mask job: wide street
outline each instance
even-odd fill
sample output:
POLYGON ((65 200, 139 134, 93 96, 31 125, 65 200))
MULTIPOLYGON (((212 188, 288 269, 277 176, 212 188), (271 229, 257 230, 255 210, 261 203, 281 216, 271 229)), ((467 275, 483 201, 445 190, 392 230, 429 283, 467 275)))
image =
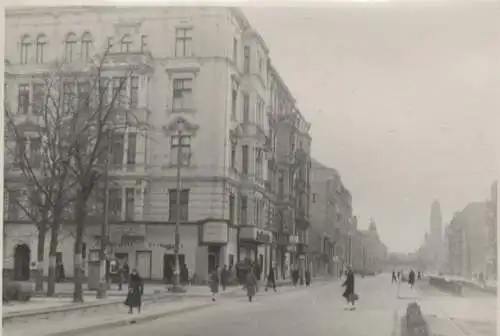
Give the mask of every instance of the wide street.
POLYGON ((340 282, 334 281, 315 285, 308 289, 302 288, 292 289, 282 293, 265 292, 260 291, 254 303, 249 303, 244 297, 236 299, 225 298, 215 303, 213 308, 182 315, 105 331, 92 333, 93 336, 161 335, 178 336, 208 336, 231 335, 251 336, 260 335, 343 335, 347 336, 354 335, 386 336, 391 335, 395 311, 408 301, 397 298, 396 286, 390 284, 390 278, 385 275, 375 277, 357 278, 356 290, 362 297, 356 311, 345 311, 340 282))
POLYGON ((356 278, 356 291, 360 296, 360 301, 355 311, 346 311, 339 281, 334 281, 318 284, 308 289, 303 288, 291 289, 281 293, 264 292, 260 291, 255 302, 250 303, 244 298, 224 298, 214 303, 214 307, 179 316, 169 317, 114 329, 92 332, 93 336, 163 335, 176 336, 202 336, 237 335, 246 336, 301 335, 384 336, 395 335, 394 331, 397 327, 396 316, 402 312, 410 301, 417 301, 421 304, 424 315, 429 315, 429 322, 433 335, 454 336, 494 336, 496 297, 490 295, 470 294, 466 297, 457 297, 440 292, 430 287, 425 281, 421 283, 420 289, 412 290, 405 284, 401 284, 399 291, 397 285, 391 284, 389 275, 383 274, 375 277, 356 278), (465 318, 464 309, 475 312, 465 318))

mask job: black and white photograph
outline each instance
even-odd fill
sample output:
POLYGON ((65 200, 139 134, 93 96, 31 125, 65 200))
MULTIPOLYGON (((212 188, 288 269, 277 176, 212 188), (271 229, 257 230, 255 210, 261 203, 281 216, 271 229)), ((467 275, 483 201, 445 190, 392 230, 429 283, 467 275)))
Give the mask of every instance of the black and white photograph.
POLYGON ((154 1, 123 0, 62 2, 11 0, 4 4, 3 41, 3 148, 2 333, 11 336, 489 336, 497 335, 497 225, 500 124, 500 5, 497 1, 441 0, 218 1, 154 1))

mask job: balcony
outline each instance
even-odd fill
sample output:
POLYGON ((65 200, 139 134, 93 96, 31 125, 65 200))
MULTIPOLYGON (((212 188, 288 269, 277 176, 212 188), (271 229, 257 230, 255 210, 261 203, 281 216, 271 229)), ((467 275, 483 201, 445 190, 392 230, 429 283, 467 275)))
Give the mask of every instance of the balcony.
POLYGON ((102 64, 105 70, 116 70, 120 69, 138 71, 136 72, 145 73, 152 72, 154 68, 154 60, 152 56, 149 52, 109 52, 106 57, 102 64))

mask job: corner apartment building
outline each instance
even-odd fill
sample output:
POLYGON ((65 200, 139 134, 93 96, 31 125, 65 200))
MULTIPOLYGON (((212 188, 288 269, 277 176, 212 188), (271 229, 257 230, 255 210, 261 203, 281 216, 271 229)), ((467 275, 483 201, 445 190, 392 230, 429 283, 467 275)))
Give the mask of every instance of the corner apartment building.
MULTIPOLYGON (((104 75, 111 79, 120 78, 132 66, 135 70, 127 81, 122 108, 129 109, 149 124, 147 131, 131 128, 112 140, 110 208, 115 216, 110 224, 111 254, 128 261, 131 268, 136 268, 145 279, 165 281, 172 275, 176 194, 177 149, 181 149, 181 198, 180 259, 190 273, 203 279, 214 266, 225 264, 232 266, 246 258, 259 261, 266 271, 277 256, 272 247, 276 244, 275 196, 268 167, 283 142, 277 141, 271 146, 270 116, 276 107, 269 100, 270 95, 268 79, 277 72, 270 66, 269 49, 239 9, 216 7, 165 7, 161 8, 127 7, 61 7, 8 10, 6 20, 6 99, 12 111, 17 111, 20 123, 32 122, 39 89, 37 78, 49 75, 59 61, 67 71, 86 71, 89 62, 109 48, 104 75)), ((36 229, 9 200, 16 194, 6 196, 5 244, 4 268, 26 270, 26 260, 36 260, 36 229)), ((295 117, 292 140, 294 148, 310 148, 309 126, 293 105, 287 112, 295 117), (305 134, 309 141, 302 141, 301 134, 305 134)), ((99 232, 100 218, 95 218, 86 228, 84 257, 87 262, 97 259, 100 241, 99 232)), ((61 233, 58 256, 71 278, 73 271, 73 240, 71 228, 67 228, 61 233)), ((283 216, 281 227, 293 237, 295 233, 294 213, 289 217, 283 216)), ((19 174, 14 167, 6 173, 6 183, 13 181, 19 174)), ((29 147, 34 156, 40 148, 34 138, 29 147)), ((283 243, 286 249, 297 244, 293 238, 283 243)), ((77 92, 79 82, 64 87, 77 92)), ((289 197, 298 202, 293 189, 289 189, 289 197)))

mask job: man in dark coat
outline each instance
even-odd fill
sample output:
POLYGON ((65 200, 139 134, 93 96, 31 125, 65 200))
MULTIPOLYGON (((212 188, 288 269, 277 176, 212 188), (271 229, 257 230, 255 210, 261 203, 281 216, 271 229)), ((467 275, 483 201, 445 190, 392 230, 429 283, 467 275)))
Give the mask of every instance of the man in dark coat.
POLYGON ((230 279, 230 273, 227 267, 227 265, 224 265, 220 275, 220 280, 222 288, 223 291, 225 292, 227 286, 228 286, 230 279))
POLYGON ((277 291, 276 289, 275 276, 273 267, 271 265, 269 272, 267 280, 267 285, 266 283, 265 291, 267 292, 269 287, 272 287, 275 293, 277 291))
POLYGON ((345 289, 343 296, 346 300, 348 305, 350 302, 352 306, 348 309, 353 310, 355 309, 355 291, 354 293, 355 287, 355 281, 354 274, 350 266, 349 266, 347 270, 347 272, 346 279, 342 285, 345 289))

